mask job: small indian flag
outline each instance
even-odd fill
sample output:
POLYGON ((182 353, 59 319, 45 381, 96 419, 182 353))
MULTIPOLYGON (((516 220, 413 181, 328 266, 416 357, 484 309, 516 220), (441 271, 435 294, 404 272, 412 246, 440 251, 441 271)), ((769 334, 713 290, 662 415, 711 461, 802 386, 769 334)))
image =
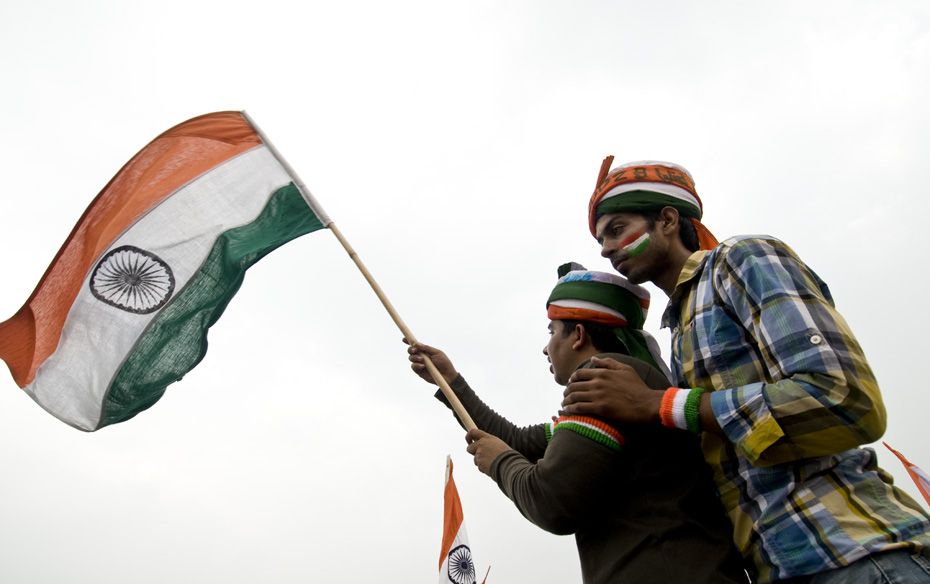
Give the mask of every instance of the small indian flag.
POLYGON ((243 112, 218 112, 191 119, 161 134, 138 153, 117 174, 87 208, 26 303, 12 318, 0 324, 0 356, 7 364, 17 384, 50 413, 74 427, 88 431, 125 420, 156 403, 168 385, 180 379, 206 355, 206 335, 242 284, 246 270, 270 251, 296 237, 325 227, 331 222, 277 152, 243 112))
POLYGON ((930 475, 912 463, 902 454, 893 448, 885 442, 883 443, 902 463, 915 484, 919 492, 921 493, 928 505, 930 505, 930 475))
POLYGON ((438 583, 443 584, 476 584, 476 571, 468 541, 460 498, 452 475, 453 465, 451 459, 447 455, 444 494, 443 533, 442 544, 439 561, 439 576, 438 583))
POLYGON ((640 232, 632 235, 620 242, 621 248, 626 251, 629 257, 634 257, 639 255, 648 247, 650 238, 649 234, 645 232, 640 232))

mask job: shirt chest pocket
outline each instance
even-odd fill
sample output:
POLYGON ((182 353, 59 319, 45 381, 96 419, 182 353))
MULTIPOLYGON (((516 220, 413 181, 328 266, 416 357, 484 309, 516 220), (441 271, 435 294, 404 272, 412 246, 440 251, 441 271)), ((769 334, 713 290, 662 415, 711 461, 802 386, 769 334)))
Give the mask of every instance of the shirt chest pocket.
POLYGON ((764 376, 756 343, 748 331, 721 306, 716 304, 709 305, 681 314, 689 320, 682 320, 675 337, 675 345, 680 366, 675 375, 688 386, 715 389, 730 388, 761 380, 764 376))
POLYGON ((759 352, 759 343, 746 328, 719 304, 714 304, 698 315, 699 327, 706 331, 707 345, 709 347, 708 370, 715 377, 721 379, 725 387, 735 387, 766 380, 763 357, 759 352))

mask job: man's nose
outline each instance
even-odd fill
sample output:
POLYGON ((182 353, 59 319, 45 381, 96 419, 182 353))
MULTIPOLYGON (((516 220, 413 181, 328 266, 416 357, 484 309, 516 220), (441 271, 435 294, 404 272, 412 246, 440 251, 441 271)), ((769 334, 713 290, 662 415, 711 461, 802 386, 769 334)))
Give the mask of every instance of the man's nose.
POLYGON ((601 245, 601 250, 600 255, 605 258, 609 257, 613 250, 612 246, 609 245, 606 239, 601 245))

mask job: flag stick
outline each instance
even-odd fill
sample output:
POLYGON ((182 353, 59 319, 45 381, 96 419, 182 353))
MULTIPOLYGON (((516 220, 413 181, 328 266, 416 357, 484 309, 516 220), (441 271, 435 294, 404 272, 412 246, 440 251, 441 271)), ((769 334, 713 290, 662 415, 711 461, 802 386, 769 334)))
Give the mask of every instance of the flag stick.
MULTIPOLYGON (((363 275, 408 342, 412 344, 416 342, 416 338, 400 317, 384 293, 351 246, 331 220, 294 170, 255 122, 246 112, 242 110, 241 115, 251 124, 269 150, 281 164, 293 180, 310 208, 317 216, 325 227, 329 228, 334 234, 363 275)), ((428 356, 423 355, 427 369, 460 420, 467 430, 476 429, 476 425, 459 400, 428 356)))
MULTIPOLYGON (((417 342, 411 330, 406 325, 380 287, 351 246, 333 222, 327 226, 334 234, 363 275, 385 308, 408 342, 412 344, 417 342)), ((466 430, 476 429, 476 425, 455 394, 429 357, 422 353, 426 367, 435 382, 439 387, 466 430)))

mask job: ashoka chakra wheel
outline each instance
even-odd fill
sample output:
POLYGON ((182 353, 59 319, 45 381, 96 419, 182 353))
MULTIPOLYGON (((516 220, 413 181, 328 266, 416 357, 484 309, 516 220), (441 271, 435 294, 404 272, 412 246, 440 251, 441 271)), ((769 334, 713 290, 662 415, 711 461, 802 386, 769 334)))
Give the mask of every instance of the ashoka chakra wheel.
POLYGON ((153 254, 133 246, 122 246, 107 253, 99 262, 92 273, 89 284, 94 296, 105 303, 128 312, 139 314, 147 314, 155 311, 162 307, 172 295, 175 285, 174 276, 169 266, 162 260, 153 254))
POLYGON ((450 551, 448 555, 448 575, 450 582, 457 584, 475 584, 475 568, 469 547, 465 545, 460 545, 450 551))

